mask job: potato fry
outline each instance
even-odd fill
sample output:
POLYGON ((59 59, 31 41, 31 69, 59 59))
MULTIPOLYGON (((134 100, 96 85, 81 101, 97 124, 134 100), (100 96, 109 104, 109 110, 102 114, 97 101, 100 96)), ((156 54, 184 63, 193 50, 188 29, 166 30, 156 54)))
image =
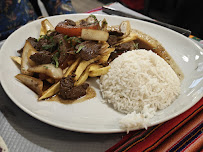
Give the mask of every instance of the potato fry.
POLYGON ((68 71, 69 67, 65 67, 67 68, 63 69, 63 75, 68 71))
POLYGON ((103 55, 106 51, 106 50, 109 46, 110 45, 106 42, 104 42, 100 50, 100 54, 103 55))
POLYGON ((28 52, 27 57, 28 55, 28 63, 31 67, 36 66, 36 63, 30 59, 30 56, 36 53, 38 53, 38 52, 35 48, 31 47, 28 52))
POLYGON ((123 43, 129 42, 137 39, 137 33, 133 32, 135 31, 130 31, 132 32, 126 37, 120 40, 119 43, 115 44, 115 46, 119 45, 123 43))
POLYGON ((89 70, 91 66, 90 64, 85 70, 80 77, 74 84, 76 86, 78 86, 84 83, 87 79, 89 75, 89 70))
POLYGON ((110 54, 106 54, 108 55, 103 55, 100 59, 98 63, 100 64, 104 64, 107 63, 107 62, 109 58, 110 54))
POLYGON ((93 71, 98 69, 103 67, 101 66, 103 65, 96 64, 92 63, 94 64, 89 65, 89 71, 93 71))
POLYGON ((28 87, 40 96, 42 93, 43 83, 44 82, 39 79, 29 76, 21 74, 16 75, 15 77, 28 87))
POLYGON ((99 56, 97 56, 97 57, 90 60, 86 61, 85 60, 81 61, 76 70, 75 74, 76 76, 75 77, 75 81, 77 81, 83 72, 87 67, 87 66, 96 61, 101 57, 99 56))
POLYGON ((21 65, 22 58, 17 56, 11 56, 11 59, 16 63, 20 65, 21 65))
MULTIPOLYGON (((58 82, 54 84, 49 88, 45 91, 44 91, 42 95, 38 100, 42 100, 52 96, 59 92, 60 84, 60 82, 58 82)), ((66 77, 71 74, 72 74, 72 73, 77 67, 80 62, 81 59, 79 58, 68 68, 69 69, 65 72, 64 77, 66 77)))
POLYGON ((91 77, 95 77, 100 76, 105 74, 109 71, 110 67, 111 66, 106 66, 108 67, 102 67, 104 68, 97 69, 93 71, 89 72, 89 76, 91 77))
POLYGON ((58 82, 52 85, 52 86, 42 93, 42 96, 37 100, 40 100, 45 99, 54 95, 59 92, 60 84, 60 82, 58 82))
POLYGON ((80 62, 81 59, 79 58, 68 68, 69 69, 65 72, 64 77, 66 77, 71 74, 72 74, 72 73, 77 67, 80 62))
POLYGON ((40 35, 40 36, 43 35, 47 34, 46 33, 42 25, 41 24, 40 35))
POLYGON ((45 80, 51 84, 54 84, 55 83, 55 79, 51 78, 48 78, 45 80))
POLYGON ((29 57, 31 56, 27 56, 31 54, 30 53, 28 53, 34 49, 32 45, 31 45, 29 41, 26 41, 25 45, 24 46, 22 55, 21 68, 21 73, 27 75, 32 75, 33 73, 34 72, 29 72, 28 69, 29 68, 32 66, 28 63, 31 63, 29 61, 29 57))
POLYGON ((42 21, 41 24, 41 25, 43 29, 42 31, 46 34, 43 35, 47 34, 48 31, 50 31, 54 30, 54 28, 52 24, 46 19, 42 21))
POLYGON ((108 48, 101 54, 103 55, 107 55, 114 51, 116 49, 113 47, 109 48, 108 48))
POLYGON ((76 60, 69 60, 68 63, 69 66, 73 64, 75 61, 76 60))
POLYGON ((101 58, 100 58, 98 63, 101 64, 107 63, 108 60, 110 55, 111 55, 111 51, 112 52, 116 49, 114 48, 107 48, 104 54, 102 54, 101 58))

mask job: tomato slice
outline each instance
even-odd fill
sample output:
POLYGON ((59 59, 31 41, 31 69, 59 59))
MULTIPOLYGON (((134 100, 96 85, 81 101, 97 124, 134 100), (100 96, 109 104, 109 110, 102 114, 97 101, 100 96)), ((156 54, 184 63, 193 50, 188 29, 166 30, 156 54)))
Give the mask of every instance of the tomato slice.
POLYGON ((66 25, 65 22, 60 22, 55 28, 55 30, 59 33, 67 35, 70 37, 75 36, 81 36, 81 33, 82 29, 99 29, 99 24, 92 24, 87 26, 83 26, 75 25, 77 26, 66 25))

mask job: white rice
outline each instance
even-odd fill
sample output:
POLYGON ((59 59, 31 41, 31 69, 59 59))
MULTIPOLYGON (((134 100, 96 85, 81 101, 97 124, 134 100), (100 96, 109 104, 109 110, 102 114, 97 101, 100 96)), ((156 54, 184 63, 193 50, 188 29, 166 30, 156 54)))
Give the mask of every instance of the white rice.
POLYGON ((180 92, 180 81, 176 74, 170 66, 159 56, 151 51, 141 49, 139 50, 135 50, 124 53, 117 58, 110 64, 111 68, 107 74, 101 76, 100 81, 100 86, 103 98, 105 102, 112 104, 114 108, 123 113, 128 114, 120 120, 121 127, 129 130, 138 127, 142 126, 147 127, 148 122, 149 118, 152 118, 157 110, 166 108, 168 106, 176 99, 180 92))

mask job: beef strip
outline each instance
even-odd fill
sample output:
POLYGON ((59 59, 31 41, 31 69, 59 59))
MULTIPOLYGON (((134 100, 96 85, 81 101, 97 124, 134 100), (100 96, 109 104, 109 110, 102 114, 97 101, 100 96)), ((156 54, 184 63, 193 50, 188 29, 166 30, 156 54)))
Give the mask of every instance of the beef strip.
POLYGON ((60 52, 59 59, 59 64, 60 66, 69 55, 68 53, 70 50, 70 48, 67 43, 65 39, 64 40, 64 35, 63 34, 59 34, 53 37, 53 38, 56 43, 58 43, 58 51, 60 52))
POLYGON ((122 31, 115 30, 113 31, 109 31, 109 34, 112 35, 119 36, 123 36, 124 33, 120 32, 122 31))
POLYGON ((37 44, 37 39, 32 37, 30 37, 26 40, 29 41, 31 45, 35 48, 36 48, 37 44))
POLYGON ((79 51, 81 52, 78 52, 79 55, 82 59, 87 61, 94 58, 98 56, 102 45, 95 41, 85 41, 76 46, 76 53, 78 49, 81 48, 83 48, 79 51))
MULTIPOLYGON (((31 45, 35 48, 36 48, 37 44, 37 39, 33 38, 34 37, 30 37, 26 40, 29 41, 31 45)), ((21 56, 22 56, 23 48, 23 46, 21 49, 17 51, 20 55, 21 56)))
POLYGON ((23 52, 23 48, 19 49, 21 50, 17 50, 17 51, 20 55, 21 58, 23 52))
POLYGON ((110 45, 112 46, 116 44, 118 41, 119 40, 117 36, 115 35, 109 35, 109 37, 107 41, 109 44, 110 45))
POLYGON ((88 26, 89 24, 87 21, 83 20, 80 21, 80 26, 88 26))
POLYGON ((107 41, 109 44, 110 45, 112 46, 116 44, 116 42, 117 44, 120 38, 121 35, 122 37, 123 33, 119 31, 109 31, 109 37, 107 41))
POLYGON ((123 43, 115 47, 117 48, 114 48, 118 51, 127 51, 135 49, 135 45, 133 41, 128 42, 124 43, 123 43))
POLYGON ((34 54, 30 56, 30 59, 35 62, 35 63, 39 65, 42 64, 48 64, 52 62, 52 56, 50 52, 46 51, 41 51, 39 52, 34 54))
POLYGON ((84 26, 97 25, 98 23, 98 21, 94 15, 90 15, 86 20, 80 20, 80 26, 84 26))
POLYGON ((74 26, 76 26, 76 24, 73 20, 67 19, 63 22, 67 25, 74 26))
POLYGON ((71 99, 71 100, 80 98, 82 96, 86 95, 86 90, 89 86, 89 84, 85 83, 79 86, 74 86, 74 83, 73 76, 69 76, 65 78, 62 78, 60 81, 59 96, 63 99, 71 99))
POLYGON ((59 46, 58 47, 59 51, 62 52, 67 52, 67 51, 69 48, 67 44, 65 38, 64 40, 64 35, 63 34, 59 34, 53 37, 53 38, 56 43, 58 43, 59 46))
POLYGON ((120 55, 125 52, 136 49, 135 43, 132 41, 124 43, 123 43, 115 47, 115 51, 111 53, 111 54, 108 61, 109 63, 119 56, 120 55))
POLYGON ((58 35, 59 33, 57 31, 53 31, 49 33, 49 36, 53 37, 54 36, 58 35))

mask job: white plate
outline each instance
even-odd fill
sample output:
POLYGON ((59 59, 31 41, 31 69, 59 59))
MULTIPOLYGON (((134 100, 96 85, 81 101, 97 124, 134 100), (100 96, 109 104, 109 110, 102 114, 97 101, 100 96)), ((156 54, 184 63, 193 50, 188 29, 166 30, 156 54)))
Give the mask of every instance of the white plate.
MULTIPOLYGON (((44 122, 57 127, 69 130, 92 133, 108 133, 123 132, 124 130, 120 129, 118 122, 123 115, 112 109, 112 108, 101 102, 101 97, 97 83, 93 83, 97 93, 95 98, 81 103, 65 105, 57 102, 44 102, 46 101, 38 102, 37 100, 37 96, 25 86, 16 80, 14 76, 18 74, 19 70, 9 56, 15 56, 19 54, 16 51, 24 45, 26 39, 31 36, 37 38, 39 37, 40 25, 41 20, 37 20, 26 25, 14 32, 5 42, 0 52, 0 77, 1 83, 5 91, 15 104, 27 113, 36 118, 44 122)), ((117 25, 124 20, 130 20, 132 28, 134 28, 144 32, 157 39, 165 48, 181 68, 185 76, 181 86, 181 94, 178 99, 174 101, 172 105, 165 109, 157 113, 159 114, 150 120, 151 126, 168 120, 182 113, 194 105, 203 95, 203 53, 202 49, 189 39, 171 30, 149 23, 137 20, 111 16, 97 15, 98 19, 101 20, 105 17, 110 25, 117 25)), ((48 19, 54 26, 61 21, 68 18, 74 20, 85 18, 89 14, 75 14, 71 15, 66 15, 50 17, 48 19)), ((91 81, 97 80, 95 79, 91 81)))

